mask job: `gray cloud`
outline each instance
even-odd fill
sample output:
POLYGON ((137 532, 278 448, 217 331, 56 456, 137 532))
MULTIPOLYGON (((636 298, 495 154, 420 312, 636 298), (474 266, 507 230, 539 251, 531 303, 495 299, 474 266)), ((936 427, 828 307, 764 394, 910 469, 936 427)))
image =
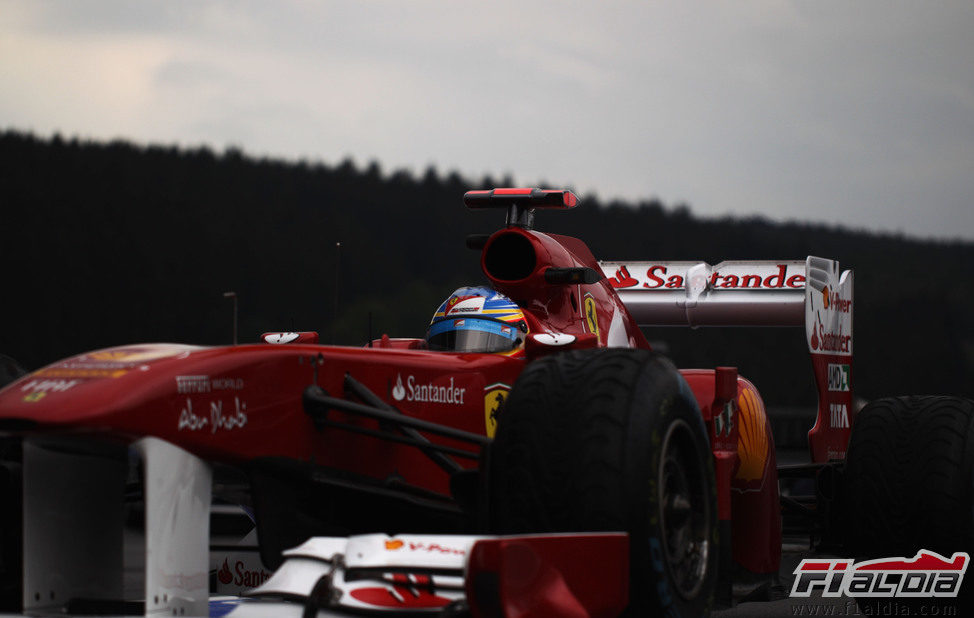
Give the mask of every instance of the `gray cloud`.
POLYGON ((974 5, 964 2, 758 2, 726 4, 625 2, 590 4, 506 2, 476 5, 440 2, 193 2, 133 3, 100 1, 81 3, 0 3, 0 90, 0 117, 11 127, 171 143, 238 144, 253 153, 337 161, 347 155, 420 171, 430 162, 474 176, 512 174, 521 184, 546 179, 608 198, 659 198, 671 203, 686 201, 701 215, 760 213, 774 219, 802 219, 925 236, 974 238, 974 62, 974 5))

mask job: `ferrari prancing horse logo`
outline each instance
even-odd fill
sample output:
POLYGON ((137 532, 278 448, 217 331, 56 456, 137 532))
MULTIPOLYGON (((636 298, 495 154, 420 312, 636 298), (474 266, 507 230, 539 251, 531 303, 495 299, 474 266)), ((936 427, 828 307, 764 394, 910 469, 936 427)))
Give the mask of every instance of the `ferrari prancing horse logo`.
POLYGON ((595 298, 590 294, 586 294, 583 301, 584 315, 589 332, 595 334, 597 338, 600 338, 600 333, 595 298))
POLYGON ((510 392, 510 386, 503 383, 496 383, 485 387, 484 403, 485 405, 485 421, 486 433, 489 438, 493 438, 496 432, 497 424, 500 412, 510 392))

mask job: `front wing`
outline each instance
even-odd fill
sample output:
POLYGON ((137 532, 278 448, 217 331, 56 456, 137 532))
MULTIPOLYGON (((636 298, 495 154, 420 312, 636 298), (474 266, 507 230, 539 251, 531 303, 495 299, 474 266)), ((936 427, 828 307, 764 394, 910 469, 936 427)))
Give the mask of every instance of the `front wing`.
POLYGON ((270 579, 252 591, 229 615, 233 618, 254 618, 266 616, 346 616, 350 613, 379 612, 451 616, 516 616, 613 617, 620 615, 628 603, 628 535, 621 533, 583 533, 569 534, 487 537, 483 536, 413 535, 392 536, 373 534, 348 537, 318 537, 285 552, 285 561, 270 579))

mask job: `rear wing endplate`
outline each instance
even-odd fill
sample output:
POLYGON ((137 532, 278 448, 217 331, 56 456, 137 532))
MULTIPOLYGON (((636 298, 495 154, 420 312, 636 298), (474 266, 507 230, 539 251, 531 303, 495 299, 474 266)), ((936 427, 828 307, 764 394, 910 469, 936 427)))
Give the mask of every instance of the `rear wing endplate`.
POLYGON ((599 262, 603 273, 639 326, 804 326, 808 350, 812 357, 819 393, 819 418, 809 437, 814 461, 844 457, 851 417, 851 364, 853 349, 853 274, 851 270, 841 271, 837 261, 809 255, 805 260, 747 261, 725 261, 715 265, 691 261, 654 262, 612 261, 599 262), (823 434, 836 434, 817 447, 814 434, 821 427, 823 434))

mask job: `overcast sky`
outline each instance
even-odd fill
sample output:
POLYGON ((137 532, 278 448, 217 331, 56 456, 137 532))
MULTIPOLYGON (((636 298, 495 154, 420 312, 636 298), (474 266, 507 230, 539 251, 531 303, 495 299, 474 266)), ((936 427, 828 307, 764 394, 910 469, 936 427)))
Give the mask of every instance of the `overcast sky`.
POLYGON ((0 128, 92 138, 223 148, 233 144, 251 154, 337 163, 349 155, 361 164, 377 159, 387 173, 402 167, 421 174, 428 165, 474 178, 512 176, 518 184, 572 185, 582 195, 688 204, 697 216, 760 214, 774 220, 804 220, 926 237, 974 239, 974 2, 829 0, 742 2, 431 2, 414 0, 290 2, 128 1, 0 1, 0 128))

